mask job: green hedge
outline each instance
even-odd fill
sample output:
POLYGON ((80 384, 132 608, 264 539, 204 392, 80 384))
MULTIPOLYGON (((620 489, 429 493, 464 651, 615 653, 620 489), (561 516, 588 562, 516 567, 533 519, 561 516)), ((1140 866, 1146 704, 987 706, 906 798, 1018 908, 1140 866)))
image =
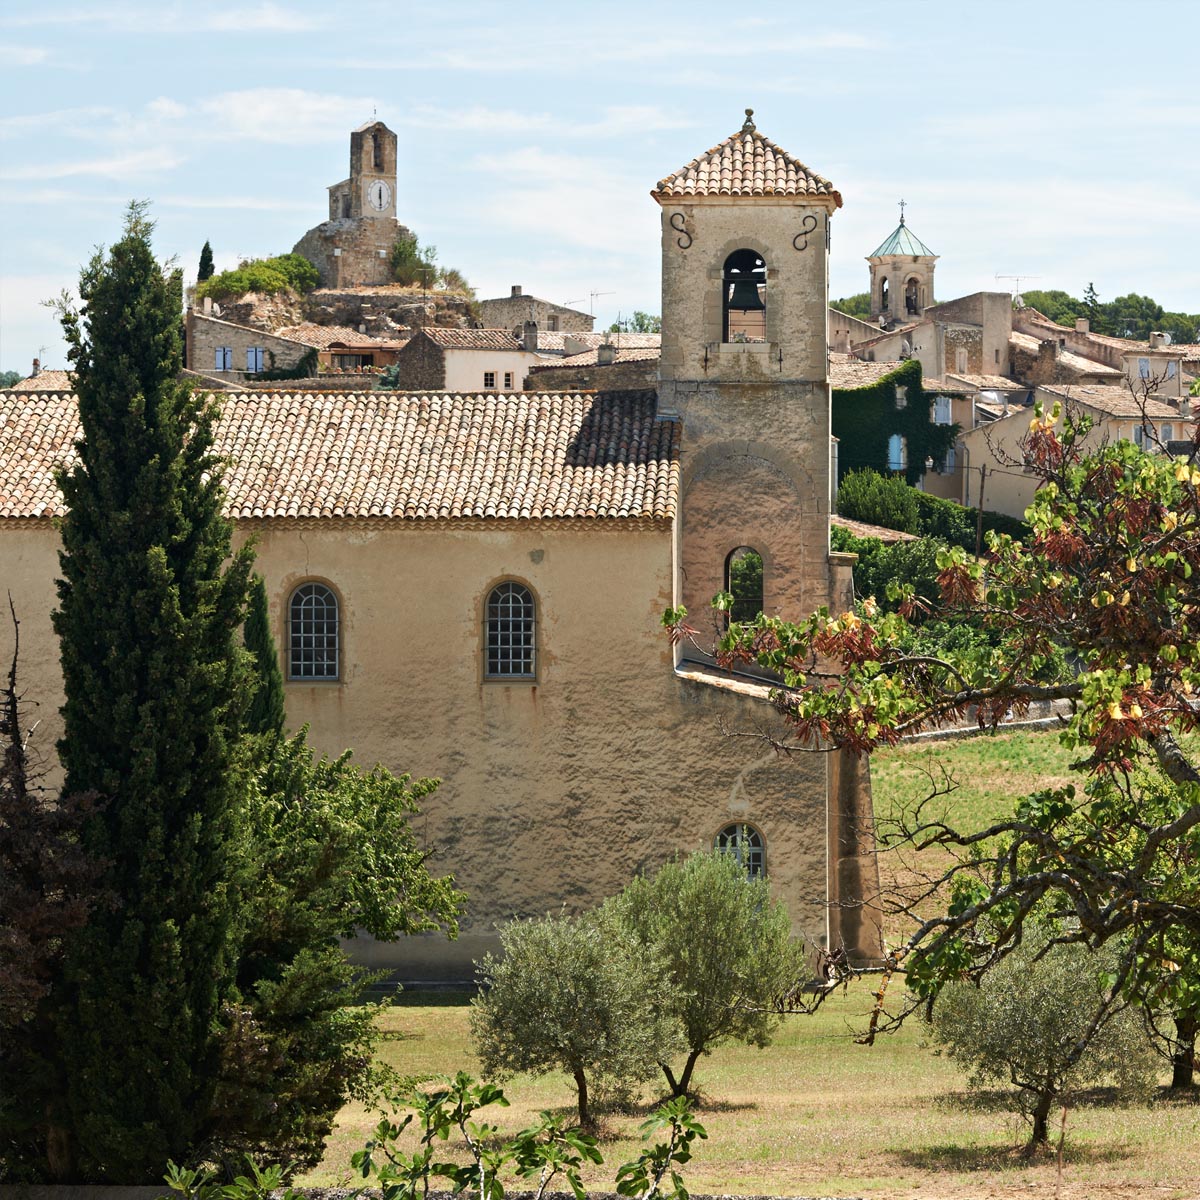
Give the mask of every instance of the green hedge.
MULTIPOLYGON (((978 510, 911 488, 899 475, 884 475, 871 469, 849 473, 839 487, 837 509, 841 516, 921 536, 936 538, 974 552, 976 545, 978 510)), ((1003 514, 984 511, 982 529, 985 534, 990 530, 1022 540, 1028 539, 1031 530, 1025 522, 1003 514)))

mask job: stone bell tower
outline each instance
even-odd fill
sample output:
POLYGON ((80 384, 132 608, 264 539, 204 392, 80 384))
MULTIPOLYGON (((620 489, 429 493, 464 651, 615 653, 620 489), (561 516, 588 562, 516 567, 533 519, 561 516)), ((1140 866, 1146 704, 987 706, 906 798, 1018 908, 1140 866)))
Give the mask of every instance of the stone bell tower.
POLYGON ((757 131, 750 109, 741 130, 659 182, 652 194, 662 208, 662 352, 659 383, 660 412, 682 418, 684 452, 681 505, 680 597, 692 612, 704 610, 715 593, 727 587, 728 557, 740 548, 754 548, 763 560, 763 611, 799 619, 832 600, 828 537, 831 494, 830 401, 827 358, 828 239, 830 217, 843 201, 833 186, 757 131))
POLYGON ((870 268, 870 312, 872 320, 883 324, 908 322, 919 319, 925 309, 934 303, 934 270, 937 257, 906 225, 904 214, 905 201, 900 201, 901 213, 899 225, 867 258, 870 268))

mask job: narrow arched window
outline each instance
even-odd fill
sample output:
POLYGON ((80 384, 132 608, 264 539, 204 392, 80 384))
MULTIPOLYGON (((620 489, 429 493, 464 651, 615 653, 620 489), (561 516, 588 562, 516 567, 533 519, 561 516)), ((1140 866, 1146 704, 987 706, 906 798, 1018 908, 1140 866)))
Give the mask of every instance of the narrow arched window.
POLYGON ((725 588, 734 597, 730 615, 732 621, 741 622, 754 620, 763 610, 763 561, 761 556, 753 547, 741 546, 734 549, 727 557, 725 565, 725 588))
POLYGON ((889 281, 885 278, 881 281, 880 288, 880 306, 883 311, 889 308, 889 281))
POLYGON ((288 632, 289 654, 289 678, 295 680, 335 680, 339 678, 339 609, 337 597, 329 587, 316 581, 300 585, 292 594, 289 604, 289 627, 288 632))
POLYGON ((723 270, 723 342, 764 342, 766 338, 766 269, 764 259, 753 250, 743 249, 734 252, 726 259, 723 270))
POLYGON ((715 840, 714 846, 716 850, 731 854, 751 878, 757 878, 765 875, 765 846, 763 837, 758 830, 746 824, 740 823, 729 825, 722 829, 715 840))
POLYGON ((383 139, 379 133, 375 133, 372 137, 373 147, 373 166, 375 170, 384 170, 383 144, 383 139))
POLYGON ((485 622, 486 675, 495 678, 533 678, 535 674, 535 607, 532 593, 524 585, 509 581, 496 586, 488 597, 485 622))

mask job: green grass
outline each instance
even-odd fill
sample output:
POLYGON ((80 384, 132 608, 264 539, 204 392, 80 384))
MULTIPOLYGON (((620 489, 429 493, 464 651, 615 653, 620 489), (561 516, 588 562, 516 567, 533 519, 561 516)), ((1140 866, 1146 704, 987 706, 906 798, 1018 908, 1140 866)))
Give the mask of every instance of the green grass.
MULTIPOLYGON (((1026 1131, 1002 1094, 971 1096, 954 1064, 920 1047, 922 1029, 914 1023, 869 1048, 853 1044, 871 1004, 868 987, 859 986, 832 998, 815 1016, 786 1018, 771 1048, 724 1047, 700 1061, 696 1082, 703 1095, 700 1116, 709 1134, 683 1172, 694 1193, 893 1197, 902 1195, 947 1200, 1014 1196, 1181 1200, 1200 1196, 1200 1103, 1159 1097, 1127 1108, 1104 1102, 1082 1103, 1069 1109, 1061 1189, 1055 1160, 1026 1163, 1017 1153, 1026 1131)), ((951 768, 961 785, 951 796, 956 818, 983 823, 1010 810, 1013 796, 1066 776, 1067 756, 1052 734, 1014 734, 899 749, 874 757, 877 805, 882 816, 894 814, 923 780, 930 758, 951 768)), ((405 1076, 479 1072, 469 1045, 466 996, 410 994, 383 1016, 379 1054, 405 1076)), ((485 1114, 509 1134, 527 1125, 542 1108, 573 1113, 573 1088, 566 1076, 516 1077, 505 1084, 512 1106, 485 1114)), ((587 1176, 592 1188, 611 1189, 615 1168, 638 1154, 637 1127, 659 1092, 650 1087, 638 1112, 604 1114, 602 1148, 606 1162, 587 1176)), ((323 1164, 303 1181, 314 1185, 348 1181, 348 1158, 368 1137, 376 1117, 355 1104, 344 1108, 323 1164)))

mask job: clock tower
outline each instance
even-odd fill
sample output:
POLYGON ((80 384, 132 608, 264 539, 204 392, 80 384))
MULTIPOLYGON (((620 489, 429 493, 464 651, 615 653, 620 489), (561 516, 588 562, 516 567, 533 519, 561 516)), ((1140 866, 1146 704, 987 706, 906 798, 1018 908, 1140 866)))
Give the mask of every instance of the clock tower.
POLYGON ((386 218, 395 220, 396 214, 397 136, 382 122, 374 120, 351 132, 350 178, 329 188, 329 220, 352 218, 386 218))

